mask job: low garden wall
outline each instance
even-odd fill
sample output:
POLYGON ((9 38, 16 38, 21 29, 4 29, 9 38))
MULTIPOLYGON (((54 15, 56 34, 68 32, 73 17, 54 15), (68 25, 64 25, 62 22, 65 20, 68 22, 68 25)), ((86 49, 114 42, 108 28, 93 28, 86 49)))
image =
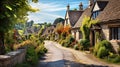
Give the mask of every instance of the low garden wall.
POLYGON ((10 52, 4 55, 0 55, 0 67, 13 67, 15 64, 23 62, 25 58, 26 53, 26 49, 18 49, 18 50, 10 52))

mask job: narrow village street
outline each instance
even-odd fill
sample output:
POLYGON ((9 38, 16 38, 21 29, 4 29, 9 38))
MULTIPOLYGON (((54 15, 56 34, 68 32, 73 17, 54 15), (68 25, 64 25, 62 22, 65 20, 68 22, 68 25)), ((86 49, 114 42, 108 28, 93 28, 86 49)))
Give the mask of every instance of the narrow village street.
POLYGON ((45 41, 45 46, 48 50, 48 51, 43 58, 41 58, 39 62, 38 67, 107 67, 107 66, 95 61, 93 61, 87 58, 83 55, 79 56, 81 57, 84 58, 80 60, 83 62, 83 63, 80 63, 76 60, 78 60, 71 51, 72 50, 65 49, 65 48, 60 46, 60 45, 55 42, 49 41, 45 41), (84 63, 85 60, 86 62, 89 61, 89 63, 82 64, 84 63))

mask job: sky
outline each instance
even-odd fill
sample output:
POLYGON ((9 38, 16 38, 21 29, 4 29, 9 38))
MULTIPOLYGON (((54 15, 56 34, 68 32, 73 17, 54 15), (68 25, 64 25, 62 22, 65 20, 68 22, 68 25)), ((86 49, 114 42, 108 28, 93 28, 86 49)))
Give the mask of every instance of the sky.
POLYGON ((88 0, 40 0, 38 1, 40 2, 36 3, 31 2, 30 5, 34 8, 36 8, 40 10, 34 13, 29 13, 29 17, 28 15, 29 20, 27 21, 31 21, 32 20, 36 23, 43 23, 45 22, 50 23, 48 22, 53 23, 56 18, 65 18, 66 8, 67 10, 66 6, 69 4, 70 5, 70 9, 73 10, 75 8, 79 9, 79 6, 78 6, 80 3, 81 1, 83 4, 84 10, 88 5, 88 0))

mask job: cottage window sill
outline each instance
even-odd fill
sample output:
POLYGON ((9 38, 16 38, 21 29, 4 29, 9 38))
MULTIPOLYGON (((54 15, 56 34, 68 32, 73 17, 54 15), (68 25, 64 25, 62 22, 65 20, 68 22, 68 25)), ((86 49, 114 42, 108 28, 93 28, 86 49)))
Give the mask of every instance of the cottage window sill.
POLYGON ((120 40, 110 40, 110 42, 120 42, 120 40))

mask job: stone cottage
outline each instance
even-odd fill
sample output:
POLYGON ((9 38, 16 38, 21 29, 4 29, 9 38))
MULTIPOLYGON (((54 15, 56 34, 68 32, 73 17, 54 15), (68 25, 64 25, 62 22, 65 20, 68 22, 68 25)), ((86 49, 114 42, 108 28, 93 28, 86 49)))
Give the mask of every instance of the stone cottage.
MULTIPOLYGON (((83 12, 83 7, 82 3, 80 3, 79 8, 79 10, 70 10, 70 6, 68 4, 67 9, 65 17, 64 28, 66 26, 70 26, 71 28, 72 29, 80 17, 84 11, 83 12)), ((71 33, 75 39, 75 37, 74 32, 71 31, 71 33)), ((73 30, 74 30, 74 29, 73 28, 73 30)))
POLYGON ((93 18, 95 18, 99 19, 99 20, 98 24, 94 25, 93 25, 91 29, 93 30, 91 38, 93 38, 90 40, 96 42, 94 38, 95 38, 95 35, 93 37, 93 32, 94 34, 97 32, 101 35, 102 39, 104 39, 110 41, 114 48, 117 53, 117 50, 120 46, 120 0, 107 0, 109 1, 106 0, 106 3, 104 0, 104 5, 99 6, 99 4, 100 2, 95 4, 94 8, 93 9, 93 16, 92 14, 93 18), (103 9, 99 9, 102 7, 103 7, 103 9))

